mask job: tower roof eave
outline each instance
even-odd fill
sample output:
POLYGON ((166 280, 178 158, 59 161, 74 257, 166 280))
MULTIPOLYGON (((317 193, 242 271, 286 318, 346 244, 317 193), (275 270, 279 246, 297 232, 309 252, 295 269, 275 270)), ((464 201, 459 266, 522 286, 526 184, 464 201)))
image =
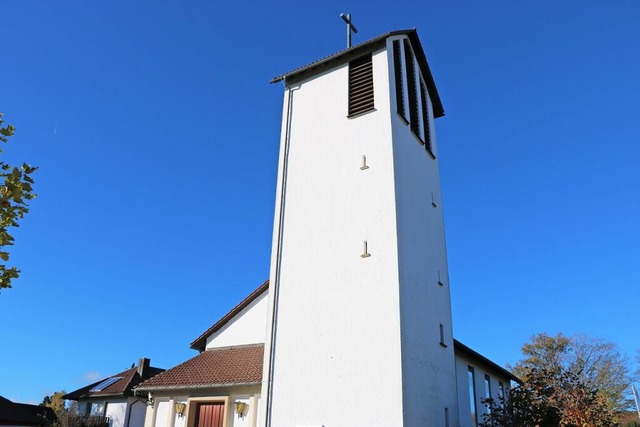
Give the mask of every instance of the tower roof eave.
POLYGON ((364 53, 372 51, 385 45, 387 38, 395 36, 404 35, 408 37, 412 46, 421 71, 424 78, 433 105, 434 115, 435 119, 444 115, 444 109, 439 95, 423 49, 415 28, 413 29, 399 30, 386 33, 361 43, 313 62, 284 74, 274 77, 270 83, 276 83, 282 81, 289 84, 336 66, 364 53))

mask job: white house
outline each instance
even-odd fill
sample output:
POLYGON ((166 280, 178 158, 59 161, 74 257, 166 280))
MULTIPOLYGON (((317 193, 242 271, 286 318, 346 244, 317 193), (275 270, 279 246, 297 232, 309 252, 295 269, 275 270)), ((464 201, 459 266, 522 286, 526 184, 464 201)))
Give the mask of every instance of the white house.
POLYGON ((165 370, 150 366, 150 358, 140 358, 138 365, 124 371, 88 385, 65 395, 63 399, 78 401, 79 419, 73 421, 71 425, 79 424, 84 425, 112 427, 143 427, 146 413, 146 400, 134 396, 133 388, 143 381, 149 379, 165 370))
POLYGON ((439 178, 435 119, 445 114, 422 47, 415 30, 402 30, 385 34, 273 79, 285 88, 270 279, 191 344, 201 354, 139 385, 136 393, 149 399, 145 427, 297 427, 412 426, 477 427, 485 410, 479 400, 504 393, 515 376, 453 338, 449 282, 439 178))
POLYGON ((463 427, 477 427, 483 420, 483 415, 489 413, 482 400, 492 397, 496 402, 500 402, 510 388, 512 382, 519 383, 519 379, 509 372, 495 363, 456 340, 454 340, 457 388, 458 394, 458 411, 460 416, 459 425, 463 427))
MULTIPOLYGON (((264 405, 261 396, 263 349, 267 302, 269 297, 269 282, 265 282, 193 342, 190 347, 200 352, 197 356, 142 383, 136 389, 137 398, 148 401, 145 427, 220 427, 258 426, 257 415, 264 405), (239 415, 236 410, 236 403, 243 404, 239 415), (223 340, 216 339, 225 336, 223 340)), ((513 375, 493 362, 454 339, 454 347, 459 407, 463 415, 459 426, 477 426, 486 410, 480 401, 489 395, 496 399, 509 388, 511 381, 518 381, 513 375), (474 372, 475 380, 469 382, 468 371, 474 372)))
POLYGON ((200 352, 197 356, 142 383, 136 389, 137 396, 147 396, 149 405, 147 409, 145 427, 244 427, 255 426, 263 378, 262 372, 265 326, 267 316, 268 280, 259 287, 193 342, 190 347, 200 352))

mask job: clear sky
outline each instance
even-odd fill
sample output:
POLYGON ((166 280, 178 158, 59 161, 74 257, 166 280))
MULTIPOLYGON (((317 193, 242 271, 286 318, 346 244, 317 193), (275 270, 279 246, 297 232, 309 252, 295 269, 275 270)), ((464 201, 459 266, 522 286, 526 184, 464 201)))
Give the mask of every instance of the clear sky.
POLYGON ((35 176, 38 197, 16 234, 11 261, 23 270, 22 277, 0 295, 0 395, 17 401, 37 403, 56 390, 72 390, 128 368, 141 357, 150 357, 154 366, 169 368, 195 355, 188 344, 268 277, 283 87, 269 84, 271 78, 344 48, 346 28, 337 14, 349 11, 359 31, 355 43, 391 30, 417 27, 447 114, 436 122, 451 283, 455 337, 500 364, 519 360, 521 345, 537 332, 587 333, 615 342, 632 360, 639 348, 640 250, 640 4, 637 0, 441 1, 330 1, 228 2, 199 0, 110 2, 106 1, 2 1, 0 88, 0 111, 18 129, 2 156, 9 162, 28 162, 41 167, 35 176))

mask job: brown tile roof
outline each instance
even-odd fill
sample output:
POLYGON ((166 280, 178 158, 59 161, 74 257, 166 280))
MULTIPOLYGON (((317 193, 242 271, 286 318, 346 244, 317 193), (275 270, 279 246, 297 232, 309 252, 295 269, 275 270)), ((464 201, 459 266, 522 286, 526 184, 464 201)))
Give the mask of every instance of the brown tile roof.
POLYGON ((142 378, 138 372, 138 367, 132 367, 132 368, 106 378, 74 391, 64 396, 63 399, 76 400, 86 398, 102 396, 111 396, 128 395, 134 387, 143 381, 152 377, 164 371, 163 369, 152 367, 145 367, 142 378), (90 391, 91 389, 107 379, 115 377, 123 377, 100 391, 90 391))
POLYGON ((261 383, 262 379, 263 356, 264 344, 251 345, 234 347, 215 348, 205 351, 195 357, 144 382, 137 386, 135 391, 151 391, 161 389, 206 388, 223 386, 257 384, 261 383))
POLYGON ((248 296, 213 325, 192 342, 190 346, 193 350, 203 351, 205 350, 207 337, 219 330, 225 325, 234 317, 250 304, 269 288, 269 280, 267 280, 248 296))

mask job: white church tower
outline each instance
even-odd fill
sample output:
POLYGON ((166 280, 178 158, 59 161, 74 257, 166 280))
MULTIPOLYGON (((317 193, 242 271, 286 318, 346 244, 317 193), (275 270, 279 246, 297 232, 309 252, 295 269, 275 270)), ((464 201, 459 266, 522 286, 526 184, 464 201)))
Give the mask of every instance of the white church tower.
POLYGON ((285 90, 270 281, 270 304, 259 425, 274 427, 332 427, 459 426, 450 298, 434 119, 445 114, 415 29, 391 32, 273 79, 284 82, 285 90))

